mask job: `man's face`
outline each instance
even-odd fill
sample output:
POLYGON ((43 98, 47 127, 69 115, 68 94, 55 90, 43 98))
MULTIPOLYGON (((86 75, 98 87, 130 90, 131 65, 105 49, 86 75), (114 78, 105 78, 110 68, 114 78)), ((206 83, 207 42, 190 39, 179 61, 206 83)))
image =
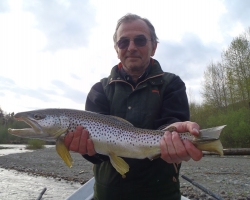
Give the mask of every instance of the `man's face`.
POLYGON ((139 71, 137 72, 143 71, 146 69, 149 64, 150 60, 150 57, 154 55, 157 45, 152 43, 149 29, 147 25, 144 21, 140 20, 135 20, 135 21, 123 23, 120 25, 117 31, 117 42, 122 39, 129 39, 130 41, 128 47, 120 50, 116 44, 115 47, 118 57, 123 65, 124 69, 129 73, 139 71), (147 41, 145 46, 137 46, 134 42, 134 38, 142 37, 144 37, 148 40, 147 41))

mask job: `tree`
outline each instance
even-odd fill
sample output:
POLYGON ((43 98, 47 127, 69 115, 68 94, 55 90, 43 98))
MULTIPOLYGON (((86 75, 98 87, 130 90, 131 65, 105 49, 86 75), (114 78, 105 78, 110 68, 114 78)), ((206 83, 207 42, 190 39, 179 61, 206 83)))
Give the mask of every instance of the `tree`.
POLYGON ((215 63, 213 62, 208 65, 204 73, 204 81, 202 84, 203 88, 202 92, 203 100, 202 105, 198 106, 194 104, 190 105, 191 115, 191 120, 197 122, 203 127, 211 127, 221 125, 227 125, 224 130, 220 138, 221 138, 224 147, 231 147, 229 148, 238 147, 249 147, 250 135, 250 109, 245 109, 250 107, 250 27, 248 31, 238 37, 234 38, 227 49, 222 52, 222 61, 215 63))
POLYGON ((0 106, 0 118, 4 117, 4 113, 2 109, 1 108, 0 106))
POLYGON ((249 31, 244 34, 239 36, 239 37, 234 38, 229 47, 223 54, 223 60, 227 69, 227 80, 228 88, 230 88, 231 98, 231 103, 241 102, 246 105, 247 105, 250 100, 250 42, 248 39, 250 35, 250 31, 249 31))
POLYGON ((227 88, 226 83, 226 72, 223 64, 222 64, 218 62, 217 64, 213 63, 212 63, 208 66, 206 71, 204 73, 204 77, 203 90, 202 95, 205 102, 205 104, 211 105, 215 108, 220 110, 226 108, 228 104, 227 88))

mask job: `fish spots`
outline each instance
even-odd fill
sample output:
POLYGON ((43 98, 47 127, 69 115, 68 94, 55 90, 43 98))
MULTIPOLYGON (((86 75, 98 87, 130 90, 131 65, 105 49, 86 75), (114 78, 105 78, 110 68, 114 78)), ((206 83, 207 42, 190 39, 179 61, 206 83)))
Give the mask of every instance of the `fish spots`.
POLYGON ((195 137, 191 134, 187 132, 185 133, 181 133, 179 134, 181 139, 184 140, 191 140, 191 141, 195 139, 195 137))
POLYGON ((159 142, 164 132, 160 131, 142 129, 134 127, 128 122, 122 119, 107 115, 101 115, 96 113, 85 111, 74 110, 66 109, 47 109, 40 112, 47 117, 38 121, 45 128, 47 133, 49 131, 54 132, 59 129, 62 130, 66 129, 66 132, 74 132, 77 126, 81 125, 87 130, 88 130, 90 138, 92 139, 96 148, 102 148, 101 153, 105 153, 109 152, 111 147, 112 149, 113 147, 121 149, 121 152, 125 153, 128 149, 147 148, 154 148, 155 146, 159 146, 159 142))

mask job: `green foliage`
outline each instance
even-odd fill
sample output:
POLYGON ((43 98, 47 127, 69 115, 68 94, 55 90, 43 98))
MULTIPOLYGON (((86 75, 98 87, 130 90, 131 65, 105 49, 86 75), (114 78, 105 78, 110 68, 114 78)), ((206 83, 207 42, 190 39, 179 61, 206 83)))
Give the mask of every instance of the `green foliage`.
POLYGON ((193 104, 190 108, 191 116, 191 121, 194 121, 198 123, 202 129, 217 126, 224 125, 228 125, 224 129, 220 137, 224 148, 250 148, 250 109, 243 107, 239 109, 221 110, 215 109, 210 106, 193 104))
POLYGON ((250 137, 250 125, 249 121, 250 115, 250 110, 248 109, 241 108, 241 109, 234 111, 236 110, 231 110, 225 113, 221 112, 217 113, 216 116, 210 116, 207 120, 207 126, 212 127, 212 126, 223 125, 227 125, 224 130, 221 136, 222 143, 225 148, 244 148, 248 147, 249 149, 250 137))
POLYGON ((0 118, 0 122, 3 122, 1 123, 0 124, 0 144, 15 143, 27 143, 28 140, 23 138, 20 138, 16 136, 12 135, 8 133, 8 128, 16 128, 14 129, 28 128, 29 126, 23 122, 16 121, 12 120, 8 120, 8 123, 5 123, 3 119, 4 118, 0 118))
POLYGON ((44 148, 45 143, 46 142, 41 140, 35 139, 30 139, 28 142, 28 146, 27 144, 26 149, 30 149, 35 150, 36 149, 40 149, 44 148))

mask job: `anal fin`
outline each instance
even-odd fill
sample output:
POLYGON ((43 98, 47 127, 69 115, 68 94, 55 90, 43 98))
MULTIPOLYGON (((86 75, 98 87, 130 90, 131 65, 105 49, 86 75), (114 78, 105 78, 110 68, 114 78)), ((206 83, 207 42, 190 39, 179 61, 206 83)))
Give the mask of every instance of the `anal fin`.
POLYGON ((161 154, 158 154, 151 157, 148 157, 149 161, 150 159, 151 161, 161 157, 161 154))
POLYGON ((73 161, 71 156, 68 150, 65 145, 62 137, 59 137, 56 142, 56 150, 59 155, 66 164, 67 166, 71 168, 72 166, 73 161))
POLYGON ((223 147, 220 140, 216 140, 212 141, 209 142, 207 140, 206 142, 202 142, 194 144, 197 148, 203 151, 215 152, 216 153, 221 154, 219 155, 223 156, 223 147))
POLYGON ((116 170, 117 172, 121 174, 123 178, 126 178, 125 173, 127 173, 129 170, 129 165, 121 158, 117 156, 116 155, 115 153, 111 152, 109 153, 110 161, 112 165, 116 170))

